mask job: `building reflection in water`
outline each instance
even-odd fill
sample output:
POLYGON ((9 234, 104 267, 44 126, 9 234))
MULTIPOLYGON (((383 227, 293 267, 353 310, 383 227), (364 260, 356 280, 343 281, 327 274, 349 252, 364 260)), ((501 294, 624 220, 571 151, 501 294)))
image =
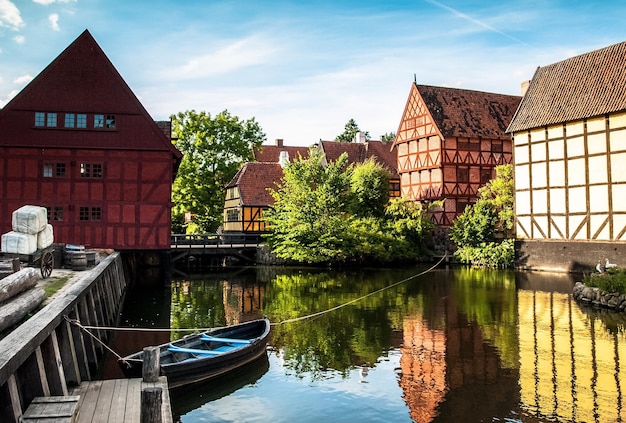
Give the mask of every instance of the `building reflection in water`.
MULTIPOLYGON (((541 274, 517 274, 515 283, 510 286, 516 292, 508 307, 514 307, 513 322, 492 322, 502 330, 517 332, 505 342, 518 351, 516 359, 503 359, 503 341, 495 338, 487 321, 468 314, 458 289, 451 288, 435 307, 446 316, 443 322, 428 315, 406 316, 403 323, 404 341, 402 348, 400 384, 413 421, 420 423, 439 421, 491 421, 494 417, 525 421, 594 422, 616 422, 624 420, 623 403, 623 390, 626 386, 626 378, 622 363, 626 353, 623 315, 611 315, 606 312, 599 313, 578 305, 571 297, 572 276, 541 274), (623 322, 607 324, 612 319, 623 322)), ((491 314, 499 319, 497 311, 491 314)))

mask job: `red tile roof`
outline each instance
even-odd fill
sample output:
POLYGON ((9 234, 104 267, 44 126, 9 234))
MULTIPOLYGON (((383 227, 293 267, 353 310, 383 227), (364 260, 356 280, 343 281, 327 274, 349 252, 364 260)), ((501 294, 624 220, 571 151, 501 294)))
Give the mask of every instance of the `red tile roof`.
POLYGON ((504 133, 520 103, 521 97, 477 91, 424 85, 416 85, 417 89, 439 129, 444 137, 462 137, 500 139, 511 139, 504 133))
POLYGON ((264 145, 259 148, 254 147, 253 152, 254 159, 258 162, 278 163, 281 151, 287 151, 289 156, 289 160, 292 161, 300 156, 305 159, 308 158, 309 151, 309 147, 286 146, 264 145))
POLYGON ((227 188, 238 186, 242 205, 251 206, 267 206, 274 203, 273 197, 268 193, 268 188, 276 188, 283 176, 283 171, 281 166, 277 163, 269 163, 247 162, 229 183, 227 188))
POLYGON ((342 153, 346 152, 348 155, 348 163, 361 163, 370 157, 374 157, 378 163, 384 166, 391 172, 392 178, 398 178, 397 165, 397 149, 391 150, 392 144, 384 144, 378 140, 369 140, 364 143, 354 143, 331 141, 321 141, 320 146, 326 157, 327 161, 336 161, 342 153))
POLYGON ((537 68, 519 108, 507 130, 509 132, 514 132, 593 117, 626 110, 626 41, 542 67, 537 68))

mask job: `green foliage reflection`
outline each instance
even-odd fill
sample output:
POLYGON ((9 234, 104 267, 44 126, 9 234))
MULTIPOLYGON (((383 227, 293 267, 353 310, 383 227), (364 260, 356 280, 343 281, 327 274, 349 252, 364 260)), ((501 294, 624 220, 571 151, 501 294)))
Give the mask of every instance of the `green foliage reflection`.
POLYGON ((171 337, 172 341, 190 333, 187 331, 181 331, 175 329, 205 328, 216 327, 225 325, 225 314, 223 300, 223 291, 221 283, 199 280, 201 281, 180 281, 172 282, 171 289, 171 311, 170 315, 172 332, 171 337))
POLYGON ((515 279, 514 271, 464 268, 456 271, 456 282, 453 288, 455 295, 458 299, 459 307, 469 320, 478 324, 481 329, 483 337, 499 349, 503 367, 512 368, 519 368, 519 348, 517 332, 517 307, 515 279))

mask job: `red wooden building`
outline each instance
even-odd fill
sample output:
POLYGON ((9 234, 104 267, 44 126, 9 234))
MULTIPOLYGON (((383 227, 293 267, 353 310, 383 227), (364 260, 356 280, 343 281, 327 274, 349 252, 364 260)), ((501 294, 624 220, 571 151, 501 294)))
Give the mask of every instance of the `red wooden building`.
POLYGON ((54 229, 55 242, 81 244, 91 248, 111 248, 121 250, 154 250, 170 248, 171 222, 171 187, 182 154, 171 144, 169 122, 157 123, 152 119, 89 32, 85 31, 0 111, 0 196, 3 200, 0 206, 0 232, 11 230, 11 212, 25 204, 45 206, 49 212, 48 218, 54 229))
POLYGON ((469 205, 476 201, 478 188, 495 176, 494 166, 511 163, 512 149, 511 137, 505 133, 522 97, 467 90, 421 85, 413 83, 397 133, 394 145, 397 149, 398 167, 402 195, 416 200, 427 201, 445 199, 444 209, 434 214, 433 218, 438 225, 448 226, 469 205))

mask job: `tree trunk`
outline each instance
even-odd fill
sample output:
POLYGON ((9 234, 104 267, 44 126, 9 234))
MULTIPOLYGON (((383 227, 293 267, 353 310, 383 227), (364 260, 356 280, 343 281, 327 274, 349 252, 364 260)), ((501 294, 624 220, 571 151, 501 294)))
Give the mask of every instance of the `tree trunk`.
POLYGON ((29 266, 0 280, 0 304, 22 292, 35 286, 40 278, 39 273, 35 268, 30 267, 29 266))
POLYGON ((37 307, 45 299, 45 291, 41 288, 33 288, 15 297, 10 301, 4 304, 0 305, 0 332, 1 332, 19 322, 31 311, 37 307))

